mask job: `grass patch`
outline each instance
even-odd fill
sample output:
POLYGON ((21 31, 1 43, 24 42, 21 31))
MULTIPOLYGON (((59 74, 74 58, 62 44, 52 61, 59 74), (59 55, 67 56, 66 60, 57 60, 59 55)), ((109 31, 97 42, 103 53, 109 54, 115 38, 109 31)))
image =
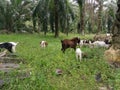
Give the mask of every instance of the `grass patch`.
POLYGON ((26 62, 28 62, 24 64, 20 64, 21 68, 24 69, 28 69, 30 75, 28 78, 21 79, 17 77, 19 74, 19 70, 14 70, 6 76, 5 73, 1 72, 0 73, 1 78, 5 78, 9 76, 9 83, 7 83, 0 89, 7 90, 98 90, 98 88, 101 84, 106 85, 111 85, 114 89, 115 90, 119 90, 120 88, 119 83, 120 85, 120 73, 119 69, 113 69, 108 65, 103 56, 105 49, 101 48, 96 48, 92 49, 88 47, 84 47, 80 48, 85 52, 88 53, 88 57, 84 59, 80 62, 76 60, 75 53, 73 49, 67 49, 64 55, 61 50, 61 44, 60 40, 64 39, 65 38, 71 38, 75 36, 77 36, 81 38, 89 38, 89 39, 93 37, 93 35, 89 35, 83 36, 72 34, 68 36, 62 35, 58 38, 54 38, 50 33, 46 36, 37 34, 12 34, 10 35, 0 35, 0 42, 4 42, 9 41, 19 42, 18 46, 16 48, 16 54, 26 62), (96 72, 97 73, 98 73, 101 72, 102 76, 102 83, 97 83, 95 79, 96 72), (44 48, 41 48, 39 42, 45 39, 48 43, 48 47, 44 48), (55 71, 57 70, 55 69, 60 69, 64 72, 63 73, 62 75, 56 75, 55 71))

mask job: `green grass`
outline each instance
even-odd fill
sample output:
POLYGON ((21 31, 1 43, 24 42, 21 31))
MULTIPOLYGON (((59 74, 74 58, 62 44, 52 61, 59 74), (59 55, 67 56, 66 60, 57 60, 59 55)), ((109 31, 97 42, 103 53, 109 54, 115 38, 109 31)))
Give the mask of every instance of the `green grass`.
MULTIPOLYGON (((29 74, 31 75, 27 78, 23 79, 19 79, 17 76, 20 74, 19 70, 14 70, 7 75, 5 73, 1 72, 0 71, 0 76, 3 78, 9 77, 9 83, 7 83, 0 89, 5 90, 98 90, 98 86, 103 86, 108 84, 114 88, 114 90, 120 90, 120 70, 111 68, 108 64, 104 59, 103 55, 105 50, 102 48, 98 48, 92 49, 88 47, 82 47, 81 49, 86 53, 88 53, 88 57, 83 59, 81 62, 77 61, 75 57, 75 53, 73 49, 67 49, 64 55, 61 51, 61 44, 60 40, 66 38, 71 38, 75 36, 78 36, 82 38, 92 38, 93 36, 94 35, 79 36, 81 35, 71 34, 67 37, 67 36, 60 34, 62 35, 58 38, 54 38, 53 35, 49 34, 47 36, 36 34, 12 34, 10 35, 0 35, 0 42, 10 41, 19 42, 18 46, 16 48, 16 53, 20 58, 24 59, 27 63, 23 64, 21 63, 20 65, 22 70, 27 69, 29 74), (98 73, 101 72, 102 76, 102 83, 97 83, 95 79, 96 72, 97 73, 98 73), (44 48, 41 48, 39 42, 45 39, 48 43, 48 47, 44 48), (58 68, 62 70, 64 74, 60 75, 56 75, 56 73, 55 72, 58 68)), ((27 73, 25 72, 21 72, 22 74, 27 73)))

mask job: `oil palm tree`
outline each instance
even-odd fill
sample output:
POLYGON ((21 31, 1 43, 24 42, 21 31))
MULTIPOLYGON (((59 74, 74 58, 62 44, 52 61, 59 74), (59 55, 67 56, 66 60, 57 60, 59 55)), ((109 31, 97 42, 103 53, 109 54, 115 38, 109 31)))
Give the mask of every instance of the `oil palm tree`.
POLYGON ((69 3, 68 0, 40 0, 38 4, 35 8, 33 12, 33 24, 35 28, 36 26, 35 27, 37 20, 39 20, 41 25, 40 24, 40 28, 45 32, 48 31, 48 28, 44 28, 43 30, 43 27, 48 27, 50 24, 50 29, 53 30, 51 31, 55 33, 55 37, 58 37, 59 35, 59 30, 60 28, 63 29, 62 31, 64 31, 65 28, 69 26, 69 24, 68 23, 71 18, 72 20, 74 15, 73 13, 70 6, 69 7, 69 3), (46 23, 43 25, 43 24, 45 21, 46 23))
POLYGON ((15 32, 19 30, 23 27, 25 27, 25 26, 24 22, 31 19, 31 13, 32 5, 31 0, 13 0, 7 1, 3 0, 5 1, 1 1, 0 6, 0 15, 1 15, 3 19, 2 20, 4 21, 4 25, 3 25, 5 29, 7 29, 9 31, 15 32))
POLYGON ((85 11, 84 12, 85 8, 84 6, 85 4, 85 0, 74 0, 77 1, 77 2, 79 6, 79 11, 80 9, 79 13, 80 12, 79 16, 80 14, 80 21, 79 19, 80 25, 80 31, 82 34, 83 36, 84 34, 84 27, 85 29, 84 24, 85 20, 84 22, 84 17, 85 13, 84 15, 85 11))
POLYGON ((31 19, 32 12, 31 14, 34 5, 33 4, 31 0, 10 0, 11 4, 10 4, 12 8, 11 8, 13 11, 12 17, 13 19, 13 26, 15 33, 18 29, 19 30, 23 29, 23 31, 25 27, 27 29, 25 25, 25 24, 26 21, 30 21, 31 19))
POLYGON ((59 4, 59 0, 54 0, 54 13, 55 23, 54 21, 55 25, 55 36, 56 38, 59 34, 58 27, 58 23, 59 15, 58 17, 59 13, 58 15, 59 11, 58 13, 59 6, 58 8, 59 4))
POLYGON ((112 43, 111 47, 107 50, 105 52, 106 59, 111 63, 109 64, 112 64, 116 67, 120 67, 120 0, 118 0, 117 4, 118 8, 118 9, 115 16, 116 16, 115 21, 114 19, 114 23, 112 27, 112 35, 113 33, 112 38, 112 43))
POLYGON ((2 28, 5 29, 7 29, 9 32, 12 28, 12 18, 11 20, 12 15, 12 11, 11 10, 10 12, 11 8, 8 2, 6 1, 0 1, 0 20, 1 22, 0 23, 2 24, 2 28))
POLYGON ((44 30, 44 34, 46 35, 48 24, 48 8, 49 0, 39 0, 39 1, 34 10, 33 13, 32 18, 33 16, 33 21, 34 31, 35 31, 39 32, 42 30, 44 30), (40 30, 37 31, 36 28, 36 23, 38 20, 38 29, 40 30))
POLYGON ((99 4, 99 5, 98 9, 99 7, 98 12, 98 24, 97 33, 100 33, 102 30, 102 16, 103 4, 103 0, 96 0, 99 4))
MULTIPOLYGON (((115 50, 115 48, 120 50, 120 0, 118 0, 117 4, 118 8, 118 9, 115 16, 117 17, 115 18, 112 30, 113 38, 112 36, 114 48, 115 50)), ((119 54, 120 56, 120 51, 119 54)), ((120 58, 119 57, 119 59, 120 59, 120 58)))

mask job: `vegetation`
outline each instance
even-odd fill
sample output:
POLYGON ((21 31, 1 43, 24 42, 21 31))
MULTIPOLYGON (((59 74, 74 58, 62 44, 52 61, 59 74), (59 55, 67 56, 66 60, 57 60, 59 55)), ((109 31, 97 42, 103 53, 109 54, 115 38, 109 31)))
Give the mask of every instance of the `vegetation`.
POLYGON ((9 0, 3 0, 5 1, 0 1, 0 27, 1 33, 4 29, 7 32, 15 32, 17 33, 22 32, 37 33, 44 32, 45 36, 47 33, 48 32, 52 32, 55 37, 58 37, 61 32, 66 34, 67 35, 72 32, 72 33, 76 33, 83 34, 83 35, 87 33, 96 33, 101 32, 99 33, 107 32, 111 32, 111 30, 110 29, 113 22, 113 20, 115 16, 116 0, 111 1, 113 2, 109 2, 106 0, 73 0, 72 2, 69 0, 43 0, 13 0, 7 1, 9 0))
POLYGON ((114 23, 112 27, 112 34, 114 35, 112 36, 112 44, 111 47, 108 50, 106 50, 105 54, 107 54, 109 55, 108 57, 106 57, 106 59, 111 62, 113 62, 117 64, 120 62, 120 40, 119 40, 120 39, 120 0, 117 2, 117 6, 118 6, 117 12, 116 12, 116 19, 114 20, 114 23), (113 55, 114 56, 114 58, 111 58, 109 56, 113 55), (112 53, 111 50, 113 50, 112 53), (114 55, 113 54, 114 54, 114 55))
MULTIPOLYGON (((59 35, 62 36, 56 39, 51 35, 53 34, 49 34, 45 37, 44 35, 34 34, 12 34, 10 35, 0 35, 0 41, 19 41, 19 43, 16 49, 17 50, 16 55, 21 58, 26 62, 25 64, 21 63, 20 64, 20 69, 13 70, 12 72, 5 74, 7 73, 0 72, 0 77, 5 79, 6 81, 6 78, 10 78, 9 79, 5 85, 0 89, 5 90, 11 90, 9 89, 16 90, 62 90, 60 89, 69 90, 98 90, 99 87, 109 85, 115 89, 115 90, 119 90, 120 88, 119 84, 120 80, 119 76, 120 74, 119 69, 115 69, 110 67, 106 61, 104 60, 103 53, 105 49, 101 48, 96 48, 82 47, 81 50, 88 54, 88 58, 83 58, 82 62, 76 61, 75 53, 73 49, 67 49, 65 53, 66 54, 62 53, 61 48, 61 44, 60 40, 64 38, 69 38, 73 37, 74 35, 74 34, 69 35, 69 37, 67 37, 64 35, 59 35), (46 40, 48 43, 48 47, 44 48, 40 48, 39 42, 42 40, 46 40), (102 77, 102 81, 98 83, 95 79, 95 75, 100 72, 101 72, 102 77), (23 79, 19 78, 22 74, 26 73, 26 72, 31 74, 28 77, 23 79), (56 69, 61 69, 63 73, 61 74, 63 75, 57 75, 56 73, 56 69), (20 72, 20 70, 22 71, 23 70, 25 72, 20 72)), ((84 38, 91 38, 94 36, 92 35, 86 35, 85 37, 81 36, 79 37, 84 38)), ((76 36, 80 36, 78 35, 76 35, 76 36)))
MULTIPOLYGON (((5 42, 9 41, 20 42, 16 48, 16 55, 17 59, 22 60, 19 62, 20 68, 14 69, 9 72, 0 71, 0 89, 3 90, 98 90, 101 88, 112 88, 115 90, 120 90, 120 73, 119 68, 114 68, 108 64, 104 57, 105 48, 99 48, 81 47, 81 50, 87 54, 87 57, 84 57, 81 62, 76 60, 75 54, 74 50, 70 48, 66 50, 65 55, 61 50, 61 40, 67 38, 71 38, 77 36, 81 38, 92 39, 95 33, 113 33, 113 44, 114 48, 120 49, 120 39, 119 41, 120 35, 119 31, 120 25, 119 26, 120 16, 120 6, 118 2, 118 8, 117 13, 115 16, 116 11, 117 1, 120 1, 120 0, 111 0, 112 2, 107 1, 109 0, 49 0, 0 0, 0 42, 5 42), (40 41, 45 40, 48 42, 48 47, 44 48, 40 48, 40 41), (61 76, 56 73, 57 69, 60 69, 62 72, 61 76), (97 80, 96 77, 100 73, 101 75, 100 80, 97 80), (5 85, 1 85, 3 79, 5 85), (111 29, 112 24, 113 25, 112 30, 111 29)), ((8 54, 12 56, 9 52, 8 54)), ((0 63, 1 68, 2 63, 0 63)))

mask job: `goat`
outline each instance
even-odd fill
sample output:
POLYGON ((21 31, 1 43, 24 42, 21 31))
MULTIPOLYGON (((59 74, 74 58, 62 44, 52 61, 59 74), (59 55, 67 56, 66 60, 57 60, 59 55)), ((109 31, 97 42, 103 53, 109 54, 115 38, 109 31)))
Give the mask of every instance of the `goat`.
POLYGON ((103 41, 96 41, 91 44, 92 45, 95 47, 103 47, 108 48, 109 46, 109 44, 107 44, 103 41))
POLYGON ((91 40, 87 40, 83 39, 85 40, 80 40, 80 44, 79 42, 80 47, 83 46, 88 46, 92 43, 94 42, 94 41, 90 39, 91 40))
POLYGON ((0 43, 0 48, 5 48, 6 49, 11 53, 12 53, 16 52, 15 47, 16 49, 16 45, 20 42, 14 43, 16 42, 2 42, 4 43, 0 43))
POLYGON ((75 54, 76 52, 76 58, 78 61, 78 58, 81 62, 82 56, 82 52, 80 48, 77 48, 75 54))
POLYGON ((45 41, 41 41, 40 44, 40 46, 45 48, 46 46, 47 48, 48 43, 45 41))
POLYGON ((76 37, 72 39, 67 39, 61 40, 62 48, 61 49, 63 52, 64 53, 67 48, 74 48, 72 49, 76 50, 76 47, 79 42, 80 44, 80 38, 76 37))

